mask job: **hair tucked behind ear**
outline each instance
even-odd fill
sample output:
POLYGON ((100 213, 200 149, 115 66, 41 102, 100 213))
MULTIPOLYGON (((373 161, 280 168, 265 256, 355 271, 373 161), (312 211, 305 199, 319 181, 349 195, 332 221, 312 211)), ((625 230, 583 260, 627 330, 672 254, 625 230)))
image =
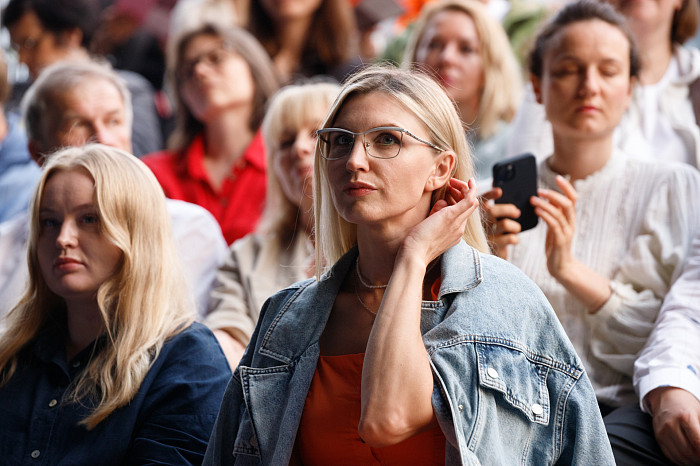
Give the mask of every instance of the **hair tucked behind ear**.
MULTIPOLYGON (((390 96, 423 122, 429 135, 429 142, 456 153, 456 167, 452 177, 465 181, 473 177, 473 166, 470 152, 463 127, 453 103, 440 85, 427 75, 399 69, 389 66, 371 66, 348 78, 332 106, 323 128, 331 127, 347 101, 354 96, 380 93, 390 96)), ((314 162, 314 199, 317 278, 357 242, 356 225, 348 223, 339 215, 332 201, 331 192, 327 177, 327 161, 321 157, 317 144, 314 162)), ((489 250, 482 225, 480 211, 476 210, 469 218, 463 237, 467 244, 486 254, 489 250)), ((438 190, 433 197, 434 203, 443 190, 438 190)))
POLYGON ((28 252, 29 280, 28 288, 20 302, 8 315, 8 328, 0 339, 0 385, 7 383, 16 369, 19 353, 46 327, 61 329, 66 310, 64 300, 49 290, 39 268, 37 244, 40 232, 39 212, 42 195, 51 176, 60 171, 83 171, 93 178, 95 185, 95 200, 102 233, 122 251, 122 263, 119 271, 98 288, 97 300, 106 329, 106 338, 103 348, 94 355, 67 395, 67 402, 80 402, 95 407, 81 423, 91 430, 118 408, 126 405, 133 399, 165 341, 185 328, 193 321, 194 311, 174 247, 163 192, 150 170, 132 155, 117 149, 97 144, 65 149, 50 156, 35 192, 31 209, 31 226, 28 252))

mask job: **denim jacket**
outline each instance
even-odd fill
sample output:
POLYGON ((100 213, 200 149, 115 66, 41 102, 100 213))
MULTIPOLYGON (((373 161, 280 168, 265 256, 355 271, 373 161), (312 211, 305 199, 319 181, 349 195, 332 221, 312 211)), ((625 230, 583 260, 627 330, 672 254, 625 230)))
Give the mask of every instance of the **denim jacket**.
MULTIPOLYGON (((515 267, 498 258, 481 254, 461 241, 442 256, 442 281, 437 301, 423 301, 421 329, 434 377, 433 406, 440 426, 447 439, 445 464, 615 464, 593 390, 580 361, 551 308, 540 290, 515 267)), ((319 340, 339 290, 357 255, 355 247, 345 255, 317 282, 312 279, 294 285, 276 294, 267 301, 249 345, 228 386, 203 464, 273 465, 289 463, 307 394, 320 352, 319 340)))

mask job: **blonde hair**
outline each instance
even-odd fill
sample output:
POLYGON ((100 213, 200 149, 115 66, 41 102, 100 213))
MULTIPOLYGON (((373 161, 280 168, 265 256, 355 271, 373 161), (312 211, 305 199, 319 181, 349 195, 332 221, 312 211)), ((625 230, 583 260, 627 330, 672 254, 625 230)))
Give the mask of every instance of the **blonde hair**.
POLYGON ((520 67, 513 53, 506 34, 502 26, 490 16, 483 4, 476 0, 443 0, 428 4, 422 11, 406 47, 402 66, 413 70, 425 68, 416 63, 416 55, 428 25, 435 15, 444 11, 452 11, 464 13, 472 19, 480 40, 480 52, 484 77, 484 85, 480 98, 480 104, 476 122, 476 131, 481 139, 488 138, 496 132, 499 121, 511 122, 520 104, 522 95, 522 80, 520 67))
MULTIPOLYGON (((331 127, 348 99, 356 96, 377 93, 388 95, 423 122, 429 135, 429 142, 456 153, 456 162, 453 178, 465 181, 474 176, 470 152, 463 128, 454 104, 439 84, 426 75, 388 66, 371 66, 350 77, 346 82, 332 106, 323 128, 331 127)), ((340 217, 332 201, 331 190, 327 177, 327 161, 322 158, 317 144, 314 162, 314 192, 315 234, 317 278, 346 252, 357 243, 357 227, 340 217)), ((487 254, 489 249, 481 221, 481 215, 479 209, 469 217, 463 237, 467 244, 487 254)), ((441 198, 445 188, 434 191, 432 203, 441 198)))
POLYGON ((96 204, 102 233, 122 251, 120 271, 99 286, 97 300, 106 331, 105 346, 93 355, 86 367, 66 394, 66 402, 95 402, 95 408, 81 423, 91 430, 117 409, 128 404, 136 394, 166 339, 180 332, 193 322, 194 308, 187 295, 185 282, 175 251, 163 192, 150 170, 134 156, 118 149, 98 144, 91 144, 80 148, 64 149, 49 157, 32 201, 28 252, 29 282, 25 294, 8 316, 8 327, 0 339, 0 385, 7 383, 17 368, 19 355, 43 329, 57 326, 66 311, 65 301, 49 289, 40 271, 37 246, 40 233, 39 211, 43 193, 51 176, 57 172, 80 170, 88 173, 94 179, 96 204))
POLYGON ((267 233, 277 233, 281 238, 294 233, 299 209, 292 201, 287 198, 272 167, 276 158, 279 154, 279 143, 286 130, 298 130, 302 125, 309 124, 320 127, 334 99, 340 90, 338 83, 310 81, 306 83, 290 85, 283 88, 272 98, 261 128, 267 151, 267 182, 266 205, 257 231, 267 233))

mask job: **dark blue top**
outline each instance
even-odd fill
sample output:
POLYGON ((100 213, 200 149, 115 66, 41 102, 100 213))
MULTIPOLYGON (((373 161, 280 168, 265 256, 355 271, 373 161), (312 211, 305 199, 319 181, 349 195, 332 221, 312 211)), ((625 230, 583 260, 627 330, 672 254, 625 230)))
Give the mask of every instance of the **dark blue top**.
POLYGON ((231 374, 228 364, 213 334, 201 324, 196 323, 167 341, 130 404, 117 410, 91 430, 77 424, 90 412, 89 407, 61 400, 70 384, 81 372, 93 353, 108 341, 103 338, 89 346, 70 361, 66 362, 64 338, 59 332, 45 332, 22 352, 17 370, 7 385, 0 388, 0 463, 15 465, 71 465, 164 464, 173 465, 201 463, 224 391, 231 374))

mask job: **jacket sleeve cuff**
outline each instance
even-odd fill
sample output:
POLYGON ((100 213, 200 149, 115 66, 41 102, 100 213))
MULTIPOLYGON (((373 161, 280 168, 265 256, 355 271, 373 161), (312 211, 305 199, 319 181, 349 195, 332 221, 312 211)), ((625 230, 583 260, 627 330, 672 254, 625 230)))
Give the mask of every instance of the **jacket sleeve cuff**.
POLYGON ((653 371, 649 374, 637 380, 636 385, 639 396, 641 410, 649 414, 650 410, 645 399, 648 393, 657 388, 664 387, 673 387, 680 388, 687 391, 696 397, 700 402, 700 377, 688 368, 681 368, 673 367, 653 371))

